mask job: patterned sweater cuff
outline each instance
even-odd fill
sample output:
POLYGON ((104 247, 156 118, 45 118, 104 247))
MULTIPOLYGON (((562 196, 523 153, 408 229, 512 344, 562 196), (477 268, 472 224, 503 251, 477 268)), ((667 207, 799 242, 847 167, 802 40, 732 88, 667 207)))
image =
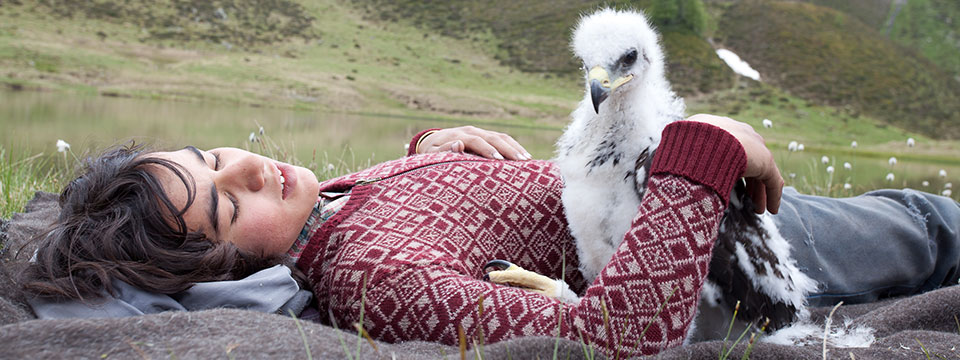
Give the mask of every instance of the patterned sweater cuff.
POLYGON ((430 129, 427 129, 420 132, 415 135, 412 139, 408 146, 407 151, 407 156, 417 155, 417 147, 422 139, 420 139, 429 133, 435 132, 442 129, 438 128, 434 128, 430 129))
POLYGON ((728 203, 731 190, 746 169, 747 158, 742 146, 736 138, 721 128, 709 124, 691 121, 680 121, 669 124, 663 131, 661 143, 658 147, 650 174, 665 173, 682 176, 712 188, 723 200, 728 203))

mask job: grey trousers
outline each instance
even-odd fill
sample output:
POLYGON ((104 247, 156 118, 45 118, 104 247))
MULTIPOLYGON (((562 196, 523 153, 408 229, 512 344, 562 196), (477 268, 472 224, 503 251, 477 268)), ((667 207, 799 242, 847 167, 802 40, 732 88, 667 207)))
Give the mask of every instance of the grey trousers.
POLYGON ((801 271, 820 283, 819 289, 808 297, 810 306, 827 306, 842 301, 847 304, 868 302, 887 297, 915 294, 958 283, 960 272, 960 205, 952 199, 909 189, 899 190, 880 190, 849 198, 829 198, 799 194, 793 187, 786 187, 784 192, 779 213, 774 219, 782 235, 792 246, 792 255, 801 271))

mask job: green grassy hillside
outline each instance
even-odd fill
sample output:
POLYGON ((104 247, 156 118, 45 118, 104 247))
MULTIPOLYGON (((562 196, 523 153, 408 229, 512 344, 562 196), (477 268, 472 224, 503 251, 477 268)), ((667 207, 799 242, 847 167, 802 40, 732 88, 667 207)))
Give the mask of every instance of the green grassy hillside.
MULTIPOLYGON (((90 1, 0 0, 0 88, 86 95, 147 98, 247 106, 291 108, 316 112, 320 117, 335 112, 385 115, 398 118, 434 118, 450 124, 501 124, 559 131, 582 95, 581 77, 566 44, 570 28, 582 10, 595 8, 598 3, 577 0, 529 1, 522 6, 501 0, 488 2, 416 3, 420 10, 403 12, 389 3, 356 3, 339 0, 94 0, 90 1), (542 70, 565 61, 571 70, 542 70), (445 15, 445 23, 429 23, 445 15)), ((730 116, 753 125, 773 149, 784 149, 790 140, 805 143, 810 151, 838 152, 881 158, 895 156, 935 163, 955 164, 960 142, 938 141, 878 120, 886 108, 869 109, 873 101, 911 99, 912 92, 941 91, 928 69, 902 68, 899 56, 908 64, 924 64, 914 56, 890 45, 866 48, 857 43, 883 43, 869 26, 839 26, 860 23, 840 14, 811 6, 775 5, 788 7, 786 16, 799 25, 784 26, 782 16, 760 11, 750 14, 741 2, 707 1, 710 15, 702 36, 687 28, 667 28, 662 31, 674 87, 687 95, 688 113, 707 112, 730 116), (704 37, 728 43, 751 42, 806 63, 774 68, 780 57, 766 58, 763 49, 741 53, 766 75, 765 84, 737 77, 713 54, 713 47, 704 37), (847 89, 833 79, 852 75, 865 85, 853 94, 867 94, 878 86, 874 78, 902 81, 917 78, 918 83, 892 83, 897 92, 847 100, 859 102, 829 107, 830 101, 806 101, 847 89), (843 60, 845 74, 822 62, 825 55, 865 61, 857 55, 863 47, 884 60, 868 59, 866 68, 843 60), (736 17, 749 41, 737 39, 719 25, 736 17), (775 32, 808 31, 795 36, 752 34, 752 26, 775 32), (838 40, 817 45, 803 36, 838 40), (906 150, 906 137, 916 137, 918 147, 906 150), (772 129, 761 126, 764 117, 775 121, 772 129), (785 79, 797 80, 797 85, 820 88, 791 87, 785 79), (859 150, 848 149, 852 140, 860 142, 859 150), (916 84, 932 84, 930 89, 915 89, 916 84)), ((64 156, 36 156, 14 145, 0 146, 0 218, 18 210, 37 188, 56 191, 65 175, 49 176, 50 164, 62 164, 64 156)), ((933 97, 942 103, 916 103, 925 113, 955 105, 955 98, 933 97)), ((897 125, 918 118, 907 113, 897 125)), ((631 2, 640 7, 653 1, 631 2)))
POLYGON ((809 2, 839 10, 862 21, 870 27, 879 31, 885 36, 904 46, 918 51, 945 70, 960 78, 960 2, 953 0, 916 0, 904 1, 882 0, 849 0, 845 1, 823 0, 806 0, 809 2))
POLYGON ((944 69, 952 73, 960 82, 960 1, 952 0, 911 0, 905 4, 895 19, 889 31, 889 36, 900 44, 917 49, 924 55, 944 69))
MULTIPOLYGON (((569 51, 568 43, 572 29, 581 15, 602 7, 652 9, 656 2, 651 0, 590 1, 576 0, 533 1, 518 2, 506 0, 439 2, 408 0, 362 0, 370 17, 390 22, 408 23, 452 37, 482 42, 504 64, 528 72, 538 72, 570 77, 578 77, 580 65, 569 51)), ((705 39, 682 26, 666 26, 660 29, 663 33, 663 44, 668 57, 668 75, 680 94, 688 95, 730 88, 733 74, 713 53, 713 49, 705 39)))
POLYGON ((752 64, 764 77, 765 81, 783 88, 795 96, 846 109, 853 114, 869 114, 885 120, 892 124, 938 137, 960 138, 960 101, 960 83, 926 58, 892 43, 861 22, 835 10, 804 3, 760 1, 744 1, 731 6, 726 12, 719 26, 723 43, 752 64))
POLYGON ((561 126, 582 91, 576 82, 523 73, 501 64, 475 43, 438 35, 409 25, 370 20, 351 4, 333 0, 264 2, 255 0, 220 1, 215 8, 206 0, 139 1, 99 0, 92 2, 56 2, 67 9, 54 10, 43 1, 2 2, 0 10, 0 82, 13 89, 63 90, 89 94, 230 102, 254 105, 456 119, 472 122, 495 121, 530 126, 561 126), (265 16, 247 17, 239 15, 265 4, 299 9, 293 21, 272 7, 263 10, 265 16), (283 27, 290 22, 310 24, 305 27, 283 27), (197 17, 183 17, 197 9, 197 17), (167 19, 150 22, 142 19, 167 19))
MULTIPOLYGON (((0 82, 13 89, 63 90, 102 95, 230 102, 266 106, 452 119, 469 123, 493 122, 560 129, 582 93, 580 77, 566 43, 571 27, 581 12, 600 6, 595 1, 560 0, 549 3, 525 2, 524 7, 500 0, 441 3, 412 1, 345 3, 337 0, 209 1, 195 0, 102 0, 58 3, 66 8, 56 8, 50 0, 0 2, 0 82), (549 67, 560 66, 560 60, 569 62, 568 72, 518 72, 523 63, 549 67), (243 15, 247 11, 260 12, 259 16, 243 15)), ((954 135, 949 126, 953 118, 944 115, 934 131, 922 121, 955 105, 948 92, 919 102, 910 97, 925 91, 942 91, 936 76, 912 55, 888 44, 867 49, 883 56, 864 68, 856 64, 863 52, 861 43, 884 43, 870 28, 842 14, 810 5, 790 4, 750 7, 745 2, 707 1, 710 17, 702 37, 687 28, 665 27, 663 34, 673 86, 686 96, 691 109, 733 115, 758 126, 759 120, 742 115, 801 119, 800 112, 826 114, 822 120, 858 124, 868 128, 885 128, 875 120, 889 114, 898 125, 938 136, 954 135), (790 57, 786 62, 748 52, 743 55, 765 74, 771 88, 784 86, 772 100, 741 89, 747 80, 733 77, 703 36, 735 45, 739 39, 723 28, 743 29, 743 43, 769 46, 790 57), (795 29, 837 41, 829 45, 845 51, 831 51, 815 56, 794 51, 823 50, 800 33, 793 37, 754 37, 754 28, 787 32, 795 29), (763 13, 776 6, 830 16, 791 16, 792 24, 783 25, 783 16, 763 13), (822 64, 826 55, 840 58, 839 65, 822 64), (904 114, 903 106, 919 112, 904 114), (726 21, 741 27, 717 25, 726 21), (818 110, 818 104, 837 105, 818 110), (766 109, 754 114, 749 108, 766 109)), ((842 144, 848 137, 838 134, 819 139, 831 144, 842 144)), ((903 137, 904 131, 892 128, 877 140, 903 137)), ((651 7, 650 0, 615 3, 619 6, 651 7)), ((796 133, 822 137, 815 131, 796 133)), ((861 145, 872 140, 860 138, 861 145)))
POLYGON ((895 1, 893 0, 844 0, 840 1, 834 0, 804 0, 807 2, 835 9, 845 13, 848 15, 858 19, 874 29, 882 29, 889 18, 891 7, 895 1))
MULTIPOLYGON (((707 1, 708 13, 714 17, 706 19, 707 30, 703 36, 681 27, 662 26, 663 40, 669 63, 668 76, 679 94, 689 96, 728 90, 733 83, 733 74, 713 53, 714 48, 704 37, 710 37, 733 49, 767 76, 767 80, 796 96, 823 104, 845 108, 852 114, 870 114, 894 125, 942 138, 960 138, 960 130, 955 126, 960 120, 960 83, 952 80, 951 72, 938 66, 960 61, 960 56, 949 56, 951 50, 933 42, 928 46, 917 46, 919 53, 896 45, 879 31, 892 11, 893 0, 860 0, 840 2, 810 1, 842 10, 792 2, 746 1, 707 1)), ((575 74, 578 66, 565 49, 570 30, 580 13, 601 6, 601 2, 566 0, 551 1, 548 6, 538 2, 525 2, 521 5, 502 0, 443 3, 415 1, 364 0, 369 17, 403 23, 411 23, 426 30, 437 31, 455 37, 480 41, 505 64, 530 72, 575 74)), ((910 1, 898 16, 897 24, 916 18, 936 24, 950 21, 929 13, 929 9, 950 8, 934 0, 910 1)), ((634 7, 656 11, 656 0, 607 2, 602 4, 623 7, 634 7)), ((923 28, 919 33, 928 34, 939 33, 923 28)))

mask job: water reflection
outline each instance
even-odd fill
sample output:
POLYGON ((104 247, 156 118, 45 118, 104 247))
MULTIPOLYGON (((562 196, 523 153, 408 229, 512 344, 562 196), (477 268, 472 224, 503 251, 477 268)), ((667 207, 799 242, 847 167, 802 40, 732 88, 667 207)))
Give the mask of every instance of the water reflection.
MULTIPOLYGON (((461 122, 393 117, 383 117, 211 104, 84 96, 30 92, 0 92, 0 142, 8 149, 27 149, 32 153, 56 151, 54 145, 58 138, 69 142, 75 152, 100 148, 131 139, 148 142, 164 148, 178 148, 189 144, 204 148, 223 146, 241 147, 252 146, 248 141, 249 134, 262 126, 269 137, 284 148, 295 150, 297 158, 307 162, 314 158, 351 156, 360 161, 378 162, 403 156, 403 147, 416 132, 426 128, 468 125, 465 121, 461 122)), ((552 145, 561 131, 512 127, 501 125, 483 125, 483 127, 512 134, 537 158, 549 158, 552 153, 552 145)))

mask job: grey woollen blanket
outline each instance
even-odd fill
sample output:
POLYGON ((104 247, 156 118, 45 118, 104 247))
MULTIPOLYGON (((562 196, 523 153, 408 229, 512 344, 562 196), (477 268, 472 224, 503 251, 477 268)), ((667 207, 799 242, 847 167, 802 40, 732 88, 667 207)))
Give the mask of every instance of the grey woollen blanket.
MULTIPOLYGON (((357 333, 307 321, 300 322, 305 336, 300 335, 296 320, 285 316, 233 309, 223 309, 192 312, 172 312, 126 318, 38 320, 25 301, 25 297, 14 282, 15 275, 32 255, 36 245, 28 241, 55 220, 59 212, 56 194, 38 192, 22 212, 0 222, 0 318, 0 358, 169 358, 307 358, 307 348, 315 359, 342 358, 357 354, 357 333)), ((956 319, 960 314, 960 286, 953 286, 919 295, 868 304, 840 306, 833 315, 833 323, 871 327, 877 340, 868 348, 839 348, 827 345, 828 357, 866 359, 917 358, 960 358, 960 326, 956 319)), ((580 343, 547 337, 527 337, 483 346, 466 352, 467 357, 493 359, 543 359, 556 358, 571 359, 586 358, 587 351, 580 343)), ((364 341, 359 346, 359 357, 392 359, 459 358, 459 348, 426 342, 409 342, 394 344, 375 342, 376 348, 364 341)), ((754 346, 750 359, 794 359, 821 358, 824 354, 822 340, 803 346, 779 345, 761 342, 754 346)), ((658 359, 716 359, 724 347, 723 341, 707 341, 674 348, 652 357, 658 359)), ((812 319, 822 326, 831 308, 812 308, 812 319)), ((732 349, 730 358, 740 358, 747 348, 744 343, 732 349)), ((596 358, 604 358, 600 353, 594 351, 596 358)))

